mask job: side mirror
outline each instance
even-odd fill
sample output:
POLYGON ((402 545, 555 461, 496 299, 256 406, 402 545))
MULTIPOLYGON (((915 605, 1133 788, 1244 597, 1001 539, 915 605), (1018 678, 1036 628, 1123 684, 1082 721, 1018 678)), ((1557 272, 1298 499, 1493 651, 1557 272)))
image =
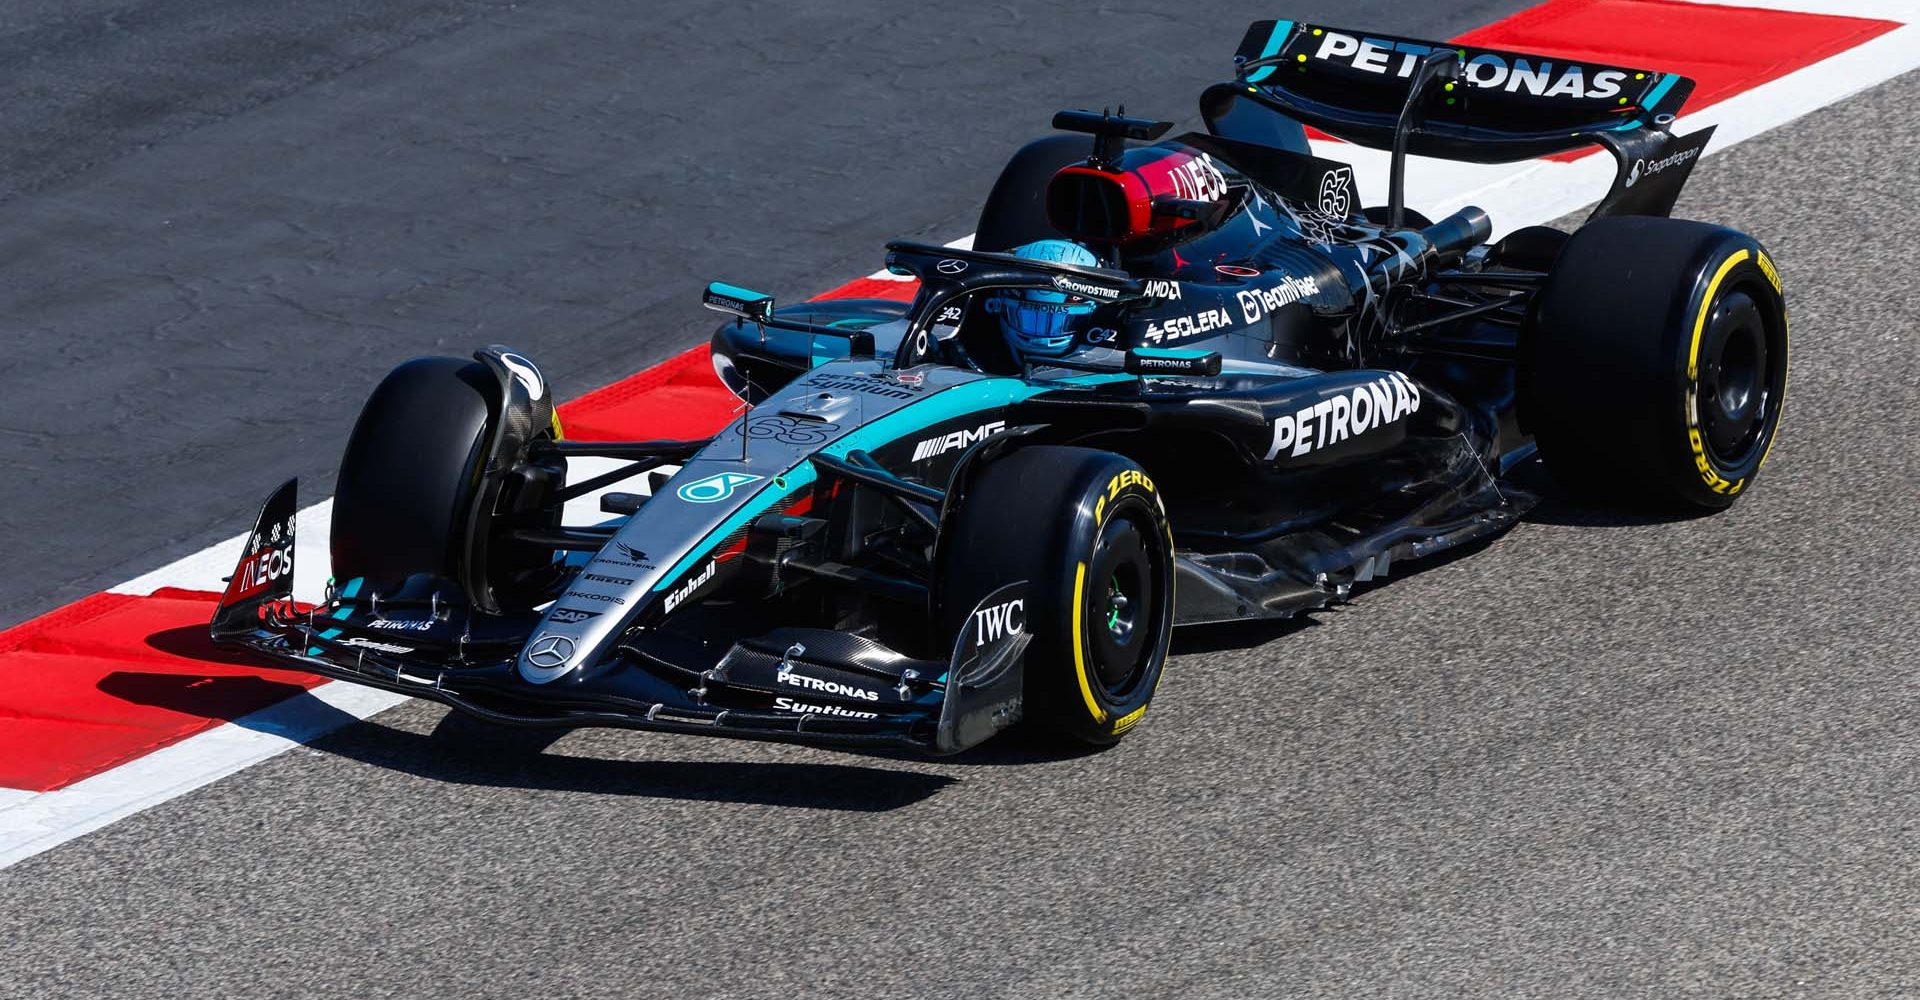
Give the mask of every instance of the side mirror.
POLYGON ((701 301, 705 307, 757 323, 764 324, 772 317, 775 301, 773 296, 721 282, 712 282, 706 287, 701 301))
POLYGON ((1214 376, 1221 372, 1221 355, 1214 351, 1136 347, 1128 350, 1124 362, 1124 371, 1129 374, 1144 375, 1158 374, 1163 375, 1214 376))

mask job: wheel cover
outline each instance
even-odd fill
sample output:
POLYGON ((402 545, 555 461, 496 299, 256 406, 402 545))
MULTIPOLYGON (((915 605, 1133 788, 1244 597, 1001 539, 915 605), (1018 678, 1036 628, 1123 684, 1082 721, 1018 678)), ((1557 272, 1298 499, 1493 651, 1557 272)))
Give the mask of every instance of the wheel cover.
POLYGON ((1164 627, 1163 603, 1167 598, 1160 581, 1166 553, 1154 541, 1159 537, 1141 510, 1129 509, 1115 513, 1102 528, 1088 566, 1086 595, 1079 610, 1096 681, 1110 700, 1125 701, 1149 670, 1164 627))
POLYGON ((1743 468, 1763 445, 1778 405, 1779 367, 1784 361, 1783 354, 1772 349, 1769 326, 1758 304, 1746 291, 1736 289, 1719 298, 1708 319, 1699 378, 1698 405, 1702 436, 1713 459, 1721 468, 1743 468))

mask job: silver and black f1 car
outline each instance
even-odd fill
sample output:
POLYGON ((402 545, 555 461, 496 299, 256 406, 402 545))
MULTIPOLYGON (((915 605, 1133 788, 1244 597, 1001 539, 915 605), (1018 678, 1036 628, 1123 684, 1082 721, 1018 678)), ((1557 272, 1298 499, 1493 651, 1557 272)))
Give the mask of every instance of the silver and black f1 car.
POLYGON ((1346 598, 1352 585, 1511 526, 1533 502, 1507 475, 1535 455, 1575 494, 1712 511, 1748 490, 1774 439, 1787 377, 1787 324, 1777 269, 1755 240, 1734 230, 1666 217, 1709 135, 1668 132, 1691 82, 1666 74, 1271 21, 1254 24, 1238 52, 1236 78, 1202 94, 1206 132, 1163 138, 1171 123, 1070 110, 1014 156, 991 191, 972 250, 899 242, 887 247, 887 268, 920 282, 913 302, 837 301, 778 308, 768 295, 714 283, 704 303, 731 316, 711 343, 717 374, 749 407, 712 439, 591 443, 566 440, 539 368, 506 347, 400 365, 374 391, 347 445, 332 513, 330 594, 316 607, 291 598, 294 484, 271 496, 213 622, 214 636, 305 670, 419 696, 504 724, 619 727, 947 753, 966 748, 1017 722, 1093 744, 1116 742, 1143 718, 1177 625, 1286 616, 1346 598), (1586 225, 1572 234, 1529 227, 1490 244, 1490 220, 1473 208, 1432 223, 1402 204, 1402 168, 1409 153, 1491 162, 1543 155, 1596 143, 1618 158, 1619 176, 1586 225), (1011 345, 993 303, 1034 293, 1086 317, 1064 354, 1034 358, 1011 345), (1348 166, 1311 155, 1303 125, 1394 151, 1387 205, 1363 207, 1348 166), (601 524, 561 524, 562 504, 635 476, 652 488, 604 496, 601 524), (1096 264, 1039 259, 1009 251, 1050 238, 1085 246, 1096 264), (615 472, 569 480, 569 458, 622 459, 615 472))

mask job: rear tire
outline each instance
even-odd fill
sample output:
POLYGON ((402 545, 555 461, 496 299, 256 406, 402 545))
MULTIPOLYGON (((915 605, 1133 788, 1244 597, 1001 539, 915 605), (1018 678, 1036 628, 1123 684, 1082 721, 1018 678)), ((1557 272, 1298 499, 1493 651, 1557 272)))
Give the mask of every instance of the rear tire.
POLYGON ((1052 178, 1061 168, 1083 161, 1087 155, 1088 143, 1080 136, 1054 135, 1036 139, 1018 150, 1003 169, 986 199, 977 223, 974 249, 1004 253, 1036 240, 1064 238, 1048 221, 1045 209, 1045 193, 1052 178))
POLYGON ((1553 476, 1581 496, 1709 511, 1727 508, 1751 486, 1775 439, 1787 384, 1787 321, 1777 271, 1757 241, 1732 229, 1667 218, 1623 217, 1597 220, 1575 233, 1560 251, 1532 310, 1523 343, 1522 414, 1553 476))
POLYGON ((940 540, 939 621, 948 637, 967 625, 966 616, 983 597, 1007 583, 1029 581, 1026 626, 1031 638, 1025 660, 1024 716, 1026 727, 1045 736, 1099 746, 1117 742, 1142 719, 1159 681, 1170 645, 1173 617, 1173 546, 1164 506, 1151 479, 1132 460, 1107 452, 1075 447, 1028 446, 985 467, 969 488, 940 540))

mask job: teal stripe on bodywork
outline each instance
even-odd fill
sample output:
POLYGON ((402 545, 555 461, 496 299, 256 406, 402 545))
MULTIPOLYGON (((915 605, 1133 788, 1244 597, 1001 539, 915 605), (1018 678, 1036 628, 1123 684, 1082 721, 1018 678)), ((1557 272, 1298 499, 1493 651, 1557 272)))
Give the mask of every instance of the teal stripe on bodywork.
POLYGON ((1045 391, 1013 378, 988 378, 961 384, 932 395, 923 401, 901 408, 849 433, 820 449, 824 453, 841 459, 854 450, 870 450, 928 426, 982 411, 1006 406, 1045 391))
MULTIPOLYGON (((339 590, 337 597, 345 599, 356 597, 365 581, 363 577, 355 577, 339 590)), ((343 605, 330 616, 337 621, 347 619, 353 611, 353 605, 343 605)), ((335 628, 321 631, 317 634, 324 639, 332 639, 342 634, 342 630, 335 628)), ((313 656, 321 655, 324 651, 322 647, 316 646, 308 648, 306 655, 313 656)))
POLYGON ((1194 349, 1153 348, 1143 347, 1132 348, 1131 353, 1141 357, 1160 359, 1183 360, 1197 360, 1205 357, 1212 352, 1194 349))
MULTIPOLYGON (((342 634, 342 630, 338 629, 327 629, 318 633, 318 636, 323 639, 332 639, 342 634)), ((318 656, 324 654, 324 648, 319 646, 311 646, 306 650, 306 655, 311 656, 318 656)), ((342 617, 337 614, 336 617, 342 617)))
MULTIPOLYGON (((935 424, 1014 404, 1065 385, 1085 386, 1135 380, 1136 376, 1116 373, 1079 376, 1056 383, 1035 385, 1012 378, 991 378, 961 383, 878 419, 819 449, 834 458, 844 458, 849 452, 875 448, 935 424)), ((654 588, 655 592, 668 590, 722 540, 786 498, 811 485, 819 477, 810 463, 804 460, 774 479, 785 482, 785 489, 772 485, 744 504, 706 536, 699 545, 675 563, 654 588)))
POLYGON ((1011 378, 990 378, 964 383, 943 391, 922 402, 895 411, 828 444, 820 450, 830 456, 843 458, 853 450, 870 450, 934 424, 1017 403, 1064 386, 1087 386, 1134 380, 1136 376, 1119 373, 1102 373, 1068 378, 1055 383, 1034 384, 1011 378))
MULTIPOLYGON (((1278 53, 1292 33, 1294 21, 1275 21, 1275 26, 1258 59, 1270 58, 1278 53)), ((1259 68, 1245 79, 1250 83, 1256 83, 1266 78, 1274 72, 1274 67, 1266 66, 1259 68)))
MULTIPOLYGON (((344 600, 356 597, 364 583, 364 577, 356 577, 349 581, 347 585, 338 592, 337 597, 344 600)), ((347 619, 353 611, 353 605, 345 604, 333 613, 331 617, 337 620, 347 619)), ((323 634, 323 637, 332 638, 331 634, 323 634)))
POLYGON ((773 298, 768 294, 717 281, 710 283, 709 287, 720 294, 750 302, 760 300, 773 298))
POLYGON ((655 591, 668 590, 695 563, 706 556, 720 541, 784 499, 813 482, 817 476, 809 463, 803 462, 775 479, 785 481, 786 489, 771 486, 746 502, 724 521, 709 533, 702 543, 673 565, 656 586, 655 591))
POLYGON ((1080 376, 1062 380, 1062 384, 1078 386, 1089 386, 1136 380, 1138 376, 1122 373, 1081 375, 1080 376))
POLYGON ((1650 112, 1659 102, 1676 84, 1679 79, 1677 74, 1668 73, 1663 75, 1661 79, 1651 92, 1642 101, 1642 106, 1650 112))

